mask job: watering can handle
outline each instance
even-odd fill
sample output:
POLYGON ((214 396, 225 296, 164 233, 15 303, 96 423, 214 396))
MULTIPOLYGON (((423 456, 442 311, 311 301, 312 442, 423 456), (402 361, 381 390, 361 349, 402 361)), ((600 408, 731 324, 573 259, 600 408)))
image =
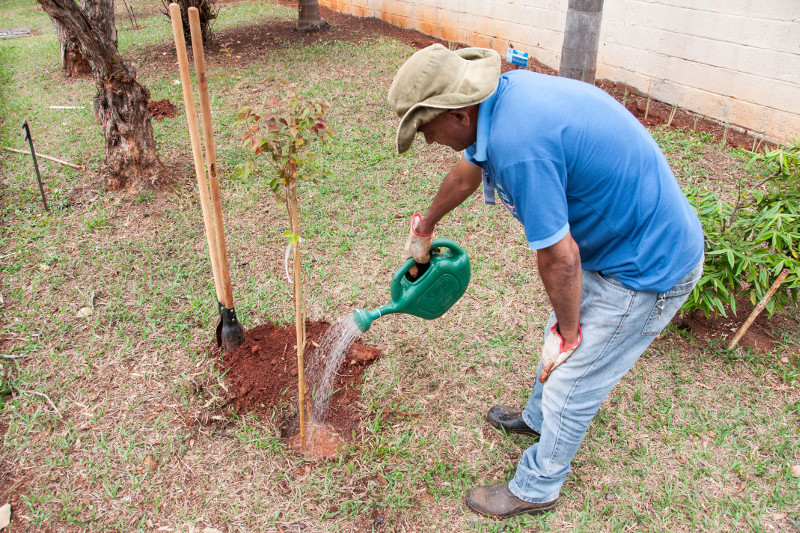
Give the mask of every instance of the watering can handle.
POLYGON ((443 247, 447 248, 453 252, 455 256, 467 255, 466 254, 465 250, 459 245, 455 242, 449 239, 445 238, 437 238, 432 241, 431 248, 432 253, 435 249, 443 247))
MULTIPOLYGON (((404 264, 400 267, 395 275, 397 278, 399 273, 403 273, 407 280, 413 282, 420 278, 430 266, 430 262, 422 264, 418 263, 412 258, 408 258, 404 264), (409 271, 416 265, 417 267, 417 275, 412 275, 409 271)), ((438 248, 446 248, 452 252, 454 258, 456 258, 467 255, 465 250, 455 242, 446 238, 438 238, 433 240, 430 249, 432 254, 441 253, 438 248)))

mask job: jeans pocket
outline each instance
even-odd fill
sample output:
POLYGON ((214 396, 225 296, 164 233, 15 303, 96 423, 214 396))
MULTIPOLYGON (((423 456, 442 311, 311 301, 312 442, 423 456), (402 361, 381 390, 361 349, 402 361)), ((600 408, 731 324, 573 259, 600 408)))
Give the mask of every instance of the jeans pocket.
POLYGON ((680 309, 683 304, 688 297, 689 293, 673 296, 667 296, 658 293, 658 297, 650 313, 642 331, 642 335, 647 336, 653 336, 657 335, 663 330, 673 317, 680 309))
POLYGON ((701 277, 703 269, 703 259, 681 280, 667 292, 657 294, 657 299, 651 311, 643 329, 642 335, 654 336, 659 334, 679 310, 701 277))

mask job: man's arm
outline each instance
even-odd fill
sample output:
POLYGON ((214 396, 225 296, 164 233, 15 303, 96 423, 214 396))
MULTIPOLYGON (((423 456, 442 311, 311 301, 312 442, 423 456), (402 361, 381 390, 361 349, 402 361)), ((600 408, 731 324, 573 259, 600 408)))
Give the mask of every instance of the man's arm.
POLYGON ((417 231, 424 234, 432 232, 436 224, 448 213, 465 201, 468 197, 474 193, 482 181, 482 173, 481 168, 468 162, 463 158, 454 166, 446 176, 424 217, 417 227, 417 231))
POLYGON ((579 320, 582 289, 582 273, 580 255, 578 246, 569 232, 562 240, 551 246, 537 251, 538 269, 557 318, 559 331, 566 345, 577 342, 579 337, 579 320))

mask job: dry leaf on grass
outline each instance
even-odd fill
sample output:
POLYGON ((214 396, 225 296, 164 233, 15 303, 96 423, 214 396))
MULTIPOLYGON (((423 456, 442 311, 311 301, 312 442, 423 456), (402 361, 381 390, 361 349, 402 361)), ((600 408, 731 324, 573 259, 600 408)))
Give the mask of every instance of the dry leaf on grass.
POLYGON ((89 307, 83 307, 77 312, 76 317, 80 318, 81 317, 87 317, 93 314, 93 309, 89 307))
POLYGON ((146 456, 142 463, 143 466, 151 471, 156 469, 157 468, 157 464, 155 460, 149 455, 147 456, 146 456))
POLYGON ((0 508, 0 529, 4 529, 6 527, 10 524, 11 506, 8 502, 0 508))
POLYGON ((794 465, 792 468, 792 476, 796 478, 799 477, 800 477, 800 465, 794 465))

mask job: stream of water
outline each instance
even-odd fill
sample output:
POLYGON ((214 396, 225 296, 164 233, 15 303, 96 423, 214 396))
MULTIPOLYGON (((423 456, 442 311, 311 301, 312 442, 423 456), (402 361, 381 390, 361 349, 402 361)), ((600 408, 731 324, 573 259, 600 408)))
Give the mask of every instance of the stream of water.
POLYGON ((323 425, 327 417, 334 384, 340 367, 346 355, 361 332, 355 322, 353 313, 339 317, 326 331, 322 337, 313 362, 307 370, 307 380, 310 386, 312 397, 311 419, 314 424, 323 425))

